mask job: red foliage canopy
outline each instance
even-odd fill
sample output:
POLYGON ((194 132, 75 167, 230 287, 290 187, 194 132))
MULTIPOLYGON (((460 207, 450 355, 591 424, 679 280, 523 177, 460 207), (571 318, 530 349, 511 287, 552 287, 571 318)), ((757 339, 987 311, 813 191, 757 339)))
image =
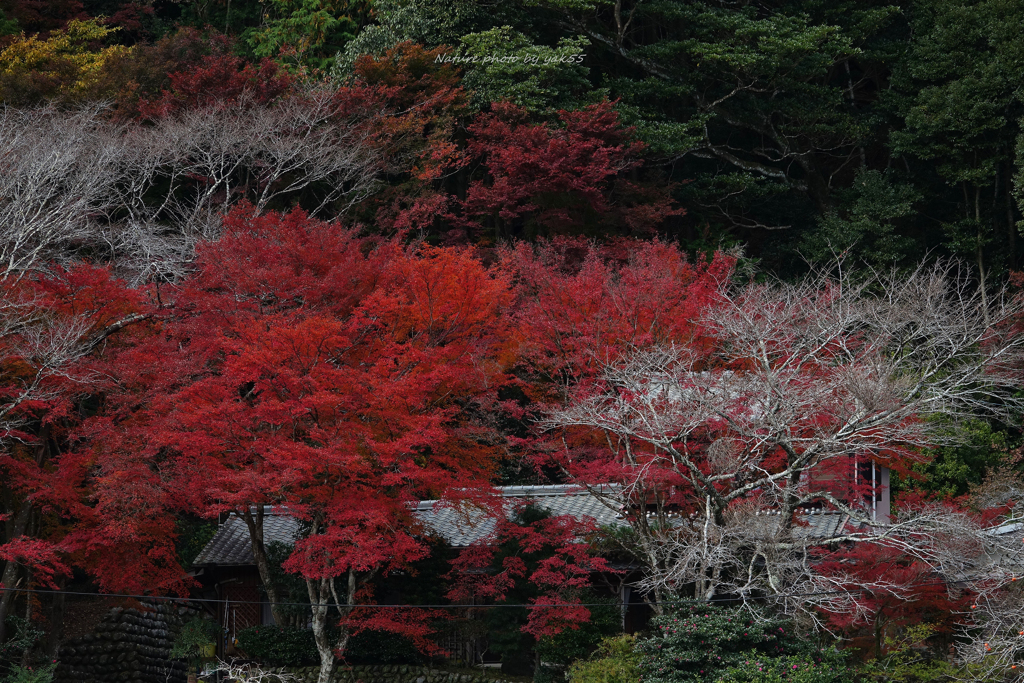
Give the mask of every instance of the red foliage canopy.
POLYGON ((471 181, 462 206, 470 228, 478 228, 491 221, 497 229, 515 221, 525 221, 532 231, 543 230, 554 234, 602 227, 649 235, 667 216, 681 215, 685 212, 674 205, 669 195, 671 185, 655 189, 627 180, 623 174, 640 166, 642 143, 630 141, 631 130, 622 127, 610 102, 604 102, 578 111, 559 111, 561 126, 530 122, 526 111, 508 103, 494 103, 492 113, 481 115, 470 127, 469 155, 482 160, 487 170, 487 177, 471 181))
POLYGON ((149 308, 143 295, 111 277, 107 269, 81 265, 68 269, 55 268, 49 277, 9 279, 2 282, 6 321, 15 325, 0 340, 4 378, 2 399, 7 429, 3 437, 12 445, 0 464, 8 490, 23 498, 22 511, 30 505, 43 514, 44 523, 37 528, 22 527, 0 553, 32 568, 36 578, 48 583, 55 573, 67 573, 71 563, 96 575, 103 589, 142 592, 182 589, 182 578, 173 547, 174 528, 158 473, 149 459, 125 451, 109 459, 80 440, 90 431, 82 426, 83 402, 115 388, 106 371, 108 359, 146 334, 149 308))
POLYGON ((503 250, 501 260, 517 283, 516 332, 524 360, 539 375, 558 377, 573 384, 594 379, 603 364, 632 349, 675 343, 707 344, 706 331, 695 320, 703 306, 707 306, 732 273, 736 259, 718 253, 710 260, 689 261, 677 246, 658 241, 619 240, 600 245, 578 238, 559 238, 533 246, 523 243, 503 250))
POLYGON ((566 629, 575 629, 590 619, 590 611, 581 601, 581 592, 591 585, 594 573, 613 571, 605 559, 597 556, 586 539, 597 531, 594 524, 568 516, 549 517, 525 524, 517 523, 508 517, 509 509, 495 510, 495 530, 493 534, 463 551, 453 562, 450 577, 454 584, 448 598, 467 604, 476 604, 480 599, 501 603, 518 582, 529 582, 540 590, 539 596, 528 599, 533 606, 522 630, 539 639, 543 636, 557 634, 566 629), (502 556, 496 568, 500 548, 515 548, 513 553, 502 556), (532 568, 526 559, 531 556, 538 558, 532 568))
POLYGON ((159 98, 152 100, 141 100, 137 106, 142 119, 154 119, 167 116, 183 109, 221 107, 231 104, 243 103, 252 106, 265 106, 288 93, 293 86, 294 79, 269 58, 264 58, 258 65, 254 65, 233 54, 211 54, 203 57, 200 65, 188 70, 169 74, 171 90, 164 90, 159 98))
POLYGON ((313 220, 300 211, 259 216, 244 206, 227 216, 223 239, 199 247, 195 275, 180 287, 159 335, 121 354, 114 372, 127 391, 115 397, 100 440, 109 459, 117 452, 138 453, 161 464, 178 506, 208 515, 232 509, 245 515, 253 505, 276 504, 310 523, 312 533, 299 540, 285 567, 311 581, 344 576, 350 571, 363 575, 396 570, 428 552, 412 511, 418 499, 478 495, 486 486, 493 460, 466 408, 502 375, 502 344, 507 333, 504 310, 512 300, 506 276, 489 272, 468 249, 404 248, 397 242, 368 240, 339 225, 313 220))

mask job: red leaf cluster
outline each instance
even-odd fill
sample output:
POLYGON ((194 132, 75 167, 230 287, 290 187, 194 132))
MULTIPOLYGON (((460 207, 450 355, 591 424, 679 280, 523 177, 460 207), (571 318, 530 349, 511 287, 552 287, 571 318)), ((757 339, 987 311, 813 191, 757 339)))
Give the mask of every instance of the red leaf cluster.
POLYGON ((517 523, 508 517, 509 510, 497 509, 494 515, 495 531, 491 536, 476 543, 464 551, 453 561, 450 576, 454 585, 448 596, 453 600, 474 605, 482 600, 500 603, 519 582, 527 582, 539 588, 540 595, 529 600, 534 605, 522 630, 538 638, 559 633, 566 629, 575 629, 590 619, 590 612, 580 600, 581 591, 591 585, 594 574, 613 571, 604 558, 597 556, 585 539, 596 531, 593 524, 567 516, 549 517, 525 524, 517 523), (503 547, 515 547, 515 553, 502 557, 499 566, 494 569, 498 550, 503 547), (531 568, 526 559, 531 555, 535 565, 531 568))
POLYGON ((203 57, 199 65, 188 70, 169 74, 170 90, 164 90, 161 96, 152 100, 142 99, 137 106, 142 119, 154 119, 168 116, 184 109, 224 107, 231 104, 242 103, 252 107, 265 106, 290 92, 294 84, 294 78, 283 71, 275 61, 266 57, 258 65, 254 65, 233 54, 214 54, 203 57))
POLYGON ((667 216, 682 215, 684 211, 674 206, 669 195, 671 186, 641 191, 649 196, 635 202, 639 185, 623 181, 623 174, 639 167, 643 143, 630 141, 631 130, 623 128, 610 102, 604 102, 578 111, 559 111, 561 126, 530 122, 526 111, 508 103, 494 103, 492 113, 481 115, 468 129, 472 136, 468 144, 469 154, 482 160, 486 166, 488 177, 471 182, 462 206, 470 226, 480 228, 487 222, 497 221, 502 225, 522 220, 538 229, 555 234, 592 228, 607 222, 624 225, 641 233, 650 233, 667 216))
POLYGON ((184 587, 173 547, 173 524, 160 478, 145 458, 128 452, 115 459, 98 458, 89 446, 76 447, 83 428, 80 404, 112 389, 106 369, 109 357, 143 337, 148 308, 142 296, 111 277, 107 269, 81 265, 70 269, 54 268, 50 276, 1 282, 5 317, 16 326, 0 340, 0 366, 3 370, 2 404, 8 428, 2 437, 12 445, 9 455, 0 459, 0 467, 7 486, 44 515, 44 530, 36 533, 24 526, 0 551, 13 560, 31 567, 36 577, 47 584, 55 574, 68 574, 70 565, 80 566, 96 576, 105 590, 163 592, 184 587), (29 542, 21 533, 34 533, 29 542))
POLYGON ((166 477, 179 505, 208 514, 266 504, 286 505, 291 513, 317 524, 320 532, 300 541, 285 567, 310 579, 403 566, 425 554, 409 504, 487 480, 491 463, 462 408, 504 371, 496 355, 505 334, 504 309, 511 300, 505 277, 489 272, 465 249, 406 249, 396 242, 367 240, 340 226, 310 219, 301 212, 256 216, 243 207, 226 220, 224 238, 200 248, 195 276, 181 288, 159 334, 118 359, 118 381, 133 391, 111 399, 119 404, 101 439, 106 451, 145 452, 153 459, 167 459, 166 477))

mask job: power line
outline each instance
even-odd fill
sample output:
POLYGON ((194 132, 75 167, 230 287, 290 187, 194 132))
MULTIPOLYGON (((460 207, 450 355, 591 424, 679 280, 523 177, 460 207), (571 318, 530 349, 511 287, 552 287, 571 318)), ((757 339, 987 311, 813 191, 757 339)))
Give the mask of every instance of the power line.
MULTIPOLYGON (((260 605, 267 601, 231 600, 224 598, 207 598, 160 596, 118 593, 95 593, 80 591, 69 591, 52 589, 6 588, 0 587, 0 593, 5 591, 40 594, 56 594, 104 598, 127 598, 154 601, 176 602, 223 603, 260 605)), ((600 603, 504 603, 489 605, 442 604, 431 605, 403 604, 359 604, 352 607, 419 609, 512 608, 585 607, 608 607, 608 602, 600 603)), ((686 599, 661 601, 656 604, 662 605, 699 605, 722 602, 736 602, 740 600, 760 600, 813 597, 868 592, 871 588, 864 587, 855 589, 759 596, 754 598, 712 598, 708 600, 686 599)), ((907 588, 916 588, 943 585, 954 585, 966 583, 972 579, 964 579, 956 581, 937 581, 912 584, 907 588)), ((277 606, 309 606, 310 602, 276 602, 277 606)), ((333 602, 328 606, 336 606, 333 602)))

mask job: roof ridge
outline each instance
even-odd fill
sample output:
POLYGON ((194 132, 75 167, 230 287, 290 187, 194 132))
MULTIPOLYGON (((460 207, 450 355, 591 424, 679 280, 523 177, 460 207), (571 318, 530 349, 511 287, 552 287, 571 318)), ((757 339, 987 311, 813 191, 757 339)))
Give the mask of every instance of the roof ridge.
POLYGON ((502 492, 503 497, 514 497, 518 493, 538 495, 572 495, 589 494, 588 488, 578 484, 541 484, 539 485, 517 485, 503 486, 495 487, 502 492))

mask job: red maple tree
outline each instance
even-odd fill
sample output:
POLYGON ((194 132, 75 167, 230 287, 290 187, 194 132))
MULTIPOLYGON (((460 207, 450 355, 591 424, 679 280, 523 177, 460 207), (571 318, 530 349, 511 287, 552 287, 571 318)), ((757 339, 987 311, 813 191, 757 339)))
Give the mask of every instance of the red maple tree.
POLYGON ((494 532, 463 551, 452 561, 452 569, 448 576, 453 583, 447 597, 462 604, 478 604, 481 600, 494 604, 505 602, 516 588, 528 584, 535 596, 527 598, 529 605, 527 621, 520 629, 538 639, 557 634, 567 629, 576 629, 590 619, 591 613, 582 598, 598 572, 610 573, 614 571, 605 558, 598 556, 589 542, 599 530, 591 519, 561 515, 528 521, 523 514, 528 506, 509 508, 495 507, 494 532))
MULTIPOLYGON (((1 582, 5 588, 30 581, 53 588, 75 565, 93 575, 104 590, 161 593, 185 589, 173 548, 174 522, 157 474, 146 460, 128 455, 114 460, 103 458, 88 445, 88 418, 101 402, 103 392, 114 389, 105 370, 110 357, 151 332, 147 324, 153 310, 143 292, 130 290, 103 268, 80 264, 66 269, 54 265, 46 275, 10 274, 0 282, 0 435, 4 448, 0 463, 5 499, 12 501, 8 539, 0 548, 0 558, 6 561, 1 582)), ((5 590, 0 598, 0 624, 15 594, 5 590)))
POLYGON ((496 238, 588 232, 650 235, 668 217, 685 213, 670 198, 671 185, 648 186, 628 178, 628 172, 640 167, 643 144, 632 140, 632 131, 622 126, 611 103, 605 102, 577 111, 559 111, 560 125, 531 122, 526 111, 509 103, 494 103, 491 112, 479 116, 468 128, 471 135, 466 149, 470 156, 480 160, 487 174, 470 182, 461 206, 464 227, 472 233, 489 230, 496 238))
POLYGON ((276 505, 305 522, 308 528, 283 567, 306 579, 323 680, 329 680, 335 655, 343 653, 352 628, 361 623, 421 634, 427 626, 408 615, 397 621, 356 607, 367 581, 424 557, 428 548, 413 514, 418 499, 480 496, 492 468, 491 449, 481 444, 468 407, 503 374, 504 312, 512 298, 504 275, 489 271, 466 249, 407 248, 394 241, 365 239, 338 225, 313 220, 300 211, 258 216, 244 206, 227 216, 223 238, 199 248, 195 274, 173 294, 175 303, 159 335, 121 356, 119 380, 129 388, 108 420, 104 449, 139 453, 166 462, 180 506, 209 515, 232 510, 249 525, 253 552, 271 600, 277 602, 276 588, 269 576, 262 529, 263 505, 276 505), (337 617, 345 627, 339 640, 328 642, 328 618, 340 592, 337 617))
POLYGON ((467 96, 461 87, 458 71, 450 64, 438 62, 437 58, 449 50, 443 46, 431 50, 410 42, 402 42, 378 57, 363 54, 353 66, 357 84, 379 90, 392 116, 379 119, 378 134, 390 162, 387 170, 388 186, 365 202, 362 210, 382 230, 405 234, 415 231, 432 232, 449 211, 454 199, 443 190, 444 180, 467 162, 464 146, 458 143, 457 129, 469 113, 467 96))
POLYGON ((168 74, 171 89, 165 89, 159 97, 152 99, 141 99, 138 104, 139 117, 143 119, 155 119, 171 115, 183 109, 194 108, 216 108, 241 103, 255 107, 268 106, 277 99, 291 92, 295 83, 294 78, 280 69, 277 63, 267 57, 255 65, 233 54, 213 54, 202 57, 201 63, 188 70, 168 74))
POLYGON ((504 249, 500 255, 504 267, 509 269, 517 285, 516 332, 526 364, 539 375, 557 378, 563 386, 594 379, 603 364, 632 349, 673 343, 711 341, 696 318, 732 275, 736 258, 717 253, 710 261, 702 258, 691 260, 675 245, 657 240, 620 239, 600 244, 580 238, 561 237, 533 245, 524 242, 504 249))
POLYGON ((817 572, 837 579, 837 585, 845 588, 855 596, 855 609, 827 612, 826 617, 830 626, 842 632, 854 645, 881 658, 887 651, 887 639, 894 638, 905 627, 921 624, 929 625, 930 634, 950 641, 955 626, 974 599, 971 591, 948 585, 929 564, 903 552, 879 545, 860 544, 852 547, 841 547, 821 554, 815 565, 817 572))

